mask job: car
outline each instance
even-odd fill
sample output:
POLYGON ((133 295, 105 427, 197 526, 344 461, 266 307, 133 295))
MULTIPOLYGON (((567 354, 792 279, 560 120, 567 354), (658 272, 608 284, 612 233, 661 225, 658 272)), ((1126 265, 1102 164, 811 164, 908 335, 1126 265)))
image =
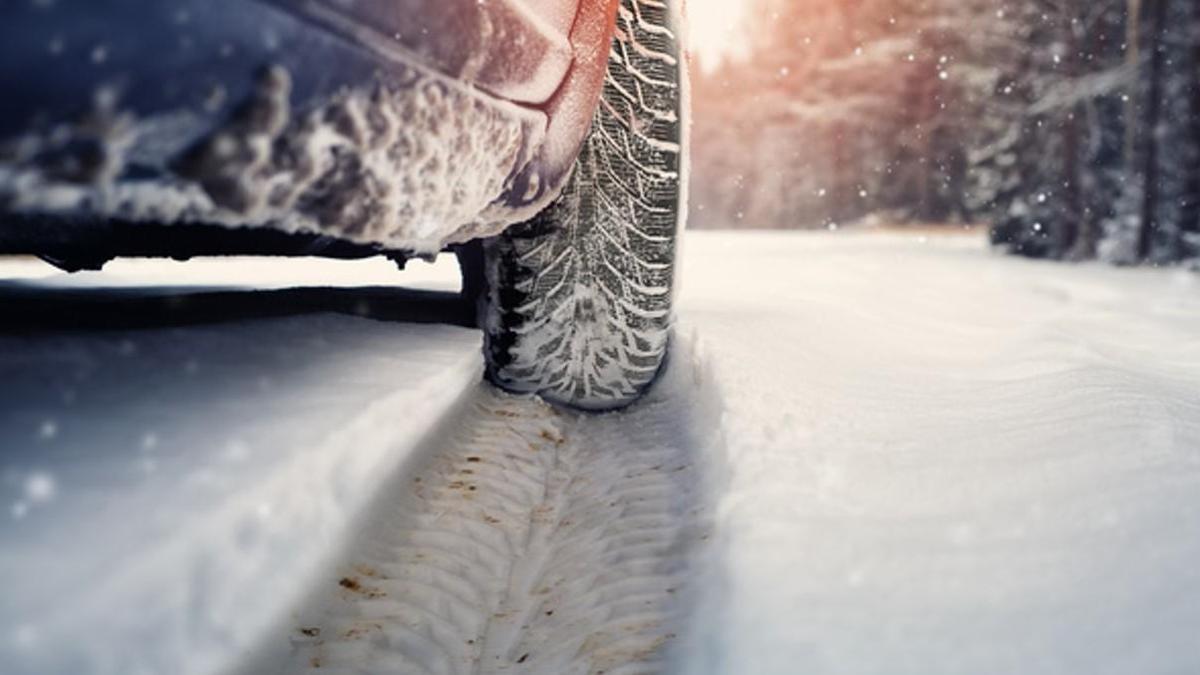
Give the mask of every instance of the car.
POLYGON ((229 255, 387 257, 397 262, 455 252, 483 334, 487 377, 500 387, 582 409, 612 409, 635 401, 660 372, 670 341, 677 233, 685 213, 686 79, 679 0, 11 0, 0 5, 0 254, 36 255, 67 271, 98 269, 112 258, 229 255))

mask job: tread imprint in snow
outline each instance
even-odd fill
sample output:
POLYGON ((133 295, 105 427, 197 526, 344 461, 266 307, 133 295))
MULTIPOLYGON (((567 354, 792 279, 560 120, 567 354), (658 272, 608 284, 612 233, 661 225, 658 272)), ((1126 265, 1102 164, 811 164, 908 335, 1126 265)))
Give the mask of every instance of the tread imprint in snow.
POLYGON ((557 202, 533 220, 488 243, 493 288, 488 325, 489 376, 501 386, 515 391, 538 392, 548 399, 583 407, 610 407, 631 401, 655 378, 666 350, 672 318, 671 307, 676 233, 680 220, 681 132, 679 50, 673 30, 673 12, 667 4, 650 0, 622 0, 600 104, 571 179, 557 202))
POLYGON ((339 578, 317 624, 297 627, 291 672, 354 673, 653 673, 663 669, 663 647, 672 639, 682 612, 681 588, 687 572, 687 554, 701 528, 691 455, 680 440, 677 414, 668 400, 647 401, 620 416, 584 417, 555 409, 535 398, 510 396, 485 387, 440 452, 402 487, 339 578))

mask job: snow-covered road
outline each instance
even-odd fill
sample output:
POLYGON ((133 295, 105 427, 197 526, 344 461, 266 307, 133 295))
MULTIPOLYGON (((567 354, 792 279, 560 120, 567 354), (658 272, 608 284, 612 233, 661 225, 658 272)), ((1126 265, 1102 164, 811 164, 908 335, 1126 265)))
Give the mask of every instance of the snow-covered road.
POLYGON ((508 396, 482 385, 465 408, 449 417, 443 431, 432 438, 426 462, 384 489, 384 496, 336 569, 298 611, 287 640, 280 639, 238 672, 437 673, 517 672, 542 675, 607 672, 661 672, 666 669, 664 645, 675 639, 686 607, 685 595, 694 551, 707 534, 704 483, 694 457, 712 435, 712 425, 697 417, 689 399, 655 393, 623 415, 594 416, 557 410, 532 398, 508 396))
POLYGON ((692 337, 725 409, 722 418, 728 481, 719 491, 715 542, 696 585, 702 594, 680 673, 1023 673, 1200 673, 1200 274, 1030 262, 989 252, 979 239, 845 233, 840 235, 691 235, 687 241, 682 332, 692 337))
MULTIPOLYGON (((222 312, 271 311, 271 292, 219 294, 216 310, 201 292, 223 269, 205 262, 193 268, 154 264, 118 266, 114 278, 97 275, 41 283, 54 289, 34 295, 46 317, 88 325, 99 320, 162 323, 156 328, 55 332, 0 337, 0 483, 6 514, 0 532, 0 579, 4 580, 0 658, 5 673, 206 673, 226 667, 235 653, 256 643, 303 590, 296 581, 315 576, 382 479, 407 459, 429 425, 478 380, 478 338, 474 331, 444 326, 389 323, 324 313, 254 321, 222 322, 222 312), (137 290, 138 281, 201 285, 193 288, 137 290), (123 287, 80 296, 74 292, 86 284, 123 287)), ((30 305, 29 288, 5 288, 18 311, 30 305)), ((222 273, 245 280, 245 271, 226 265, 222 273)), ((335 290, 311 292, 312 298, 340 298, 335 290)), ((6 323, 19 328, 23 321, 9 313, 6 323)), ((324 266, 334 280, 340 266, 324 266)))
MULTIPOLYGON (((233 282, 274 290, 305 280, 351 287, 395 282, 386 264, 127 263, 103 274, 64 278, 20 262, 0 265, 0 298, 9 332, 0 339, 0 499, 7 512, 0 529, 0 662, 12 673, 171 673, 357 672, 1000 673, 1171 673, 1200 671, 1200 279, 1186 272, 1039 264, 993 255, 978 238, 887 234, 691 234, 685 239, 681 319, 668 374, 646 401, 621 414, 580 417, 479 386, 478 334, 458 327, 374 321, 407 313, 432 322, 456 316, 451 296, 327 290, 194 293, 233 282)), ((454 265, 449 260, 398 279, 443 291, 453 289, 454 265)))

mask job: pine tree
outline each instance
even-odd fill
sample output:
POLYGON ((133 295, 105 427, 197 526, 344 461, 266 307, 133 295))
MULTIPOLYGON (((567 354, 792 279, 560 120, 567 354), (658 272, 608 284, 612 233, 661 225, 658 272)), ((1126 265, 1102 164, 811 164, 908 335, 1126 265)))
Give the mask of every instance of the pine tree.
POLYGON ((1096 256, 1105 223, 1112 220, 1123 160, 1121 145, 1122 114, 1121 89, 1126 71, 1120 36, 1126 4, 1120 1, 1047 0, 1036 5, 1024 4, 1014 13, 1015 35, 1023 43, 1044 46, 1017 60, 1010 86, 1024 106, 1016 111, 1017 121, 1009 131, 1014 157, 1009 166, 1011 190, 1003 196, 1004 213, 994 221, 993 240, 1023 255, 1078 260, 1096 256))
POLYGON ((991 222, 993 241, 1018 254, 1055 259, 1161 263, 1200 255, 1200 3, 1190 0, 838 0, 759 0, 756 48, 745 63, 730 64, 714 77, 701 77, 695 88, 706 116, 696 124, 697 216, 706 222, 783 227, 844 223, 882 209, 892 221, 950 222, 955 220, 991 222))

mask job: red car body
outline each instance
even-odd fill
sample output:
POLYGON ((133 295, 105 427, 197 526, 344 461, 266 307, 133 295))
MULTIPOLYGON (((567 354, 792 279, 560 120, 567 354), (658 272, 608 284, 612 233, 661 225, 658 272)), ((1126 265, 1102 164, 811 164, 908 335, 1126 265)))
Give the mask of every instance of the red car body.
MULTIPOLYGON (((61 0, 56 3, 10 3, 0 9, 0 73, 8 102, 0 111, 0 253, 37 254, 67 269, 95 268, 115 256, 173 256, 239 253, 355 257, 384 253, 399 260, 496 233, 539 212, 559 194, 587 131, 600 96, 618 0, 180 0, 61 0), (286 203, 317 204, 316 215, 296 220, 284 209, 261 209, 265 193, 285 172, 261 158, 239 158, 264 143, 277 150, 291 141, 301 113, 335 115, 348 92, 365 92, 418 77, 469 103, 450 110, 477 108, 520 127, 520 149, 494 161, 478 184, 499 188, 431 213, 420 237, 401 231, 412 224, 354 225, 353 202, 381 198, 344 177, 346 167, 330 167, 309 182, 316 195, 299 194, 286 203), (112 142, 113 129, 126 118, 135 120, 136 133, 112 142), (160 128, 185 115, 191 124, 163 140, 160 128), (158 207, 187 199, 186 209, 158 207), (273 76, 260 75, 268 65, 277 69, 273 76), (236 140, 236 152, 221 150, 236 140)), ((372 178, 395 185, 431 180, 410 161, 372 178)), ((472 125, 477 121, 448 119, 449 124, 472 125)), ((450 164, 461 156, 447 149, 450 164)), ((423 127, 413 133, 434 136, 423 127)))

